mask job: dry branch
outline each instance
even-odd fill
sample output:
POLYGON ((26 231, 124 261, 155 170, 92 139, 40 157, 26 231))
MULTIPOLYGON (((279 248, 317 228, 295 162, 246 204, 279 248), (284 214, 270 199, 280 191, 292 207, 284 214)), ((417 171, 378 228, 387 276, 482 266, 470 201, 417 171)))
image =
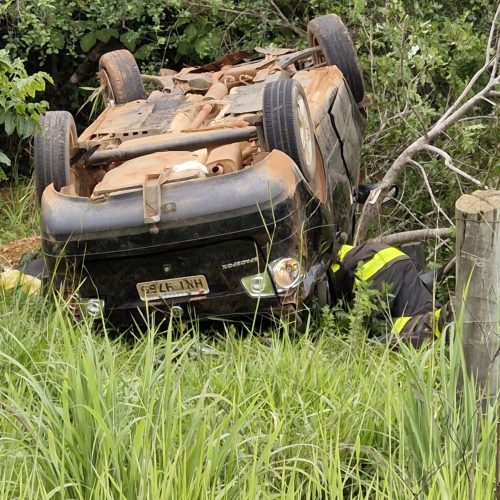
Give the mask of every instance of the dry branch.
POLYGON ((445 165, 458 174, 466 177, 471 181, 483 187, 482 183, 454 166, 451 157, 441 149, 430 145, 452 125, 456 123, 469 113, 484 100, 492 99, 498 97, 497 87, 500 83, 499 61, 500 57, 500 39, 499 32, 500 4, 496 10, 490 30, 485 57, 485 63, 475 74, 460 95, 442 116, 427 130, 401 153, 392 164, 383 178, 378 189, 373 190, 364 206, 363 211, 357 225, 355 233, 355 243, 362 243, 366 238, 367 232, 381 210, 382 202, 390 188, 394 185, 398 177, 406 166, 412 161, 414 156, 423 151, 428 151, 438 154, 445 159, 445 165), (489 79, 482 89, 466 100, 467 96, 483 74, 490 73, 489 79))
POLYGON ((379 242, 391 245, 399 245, 407 243, 422 241, 433 239, 449 238, 453 234, 454 230, 453 228, 439 228, 435 229, 427 229, 408 231, 381 236, 375 238, 369 241, 379 242))
POLYGON ((454 165, 451 156, 443 150, 435 146, 427 144, 423 148, 429 151, 433 152, 441 156, 445 160, 445 164, 449 169, 479 186, 483 187, 487 187, 482 182, 470 175, 460 169, 454 165))
POLYGON ((414 160, 409 158, 408 162, 413 165, 417 167, 423 177, 424 183, 427 189, 432 202, 436 208, 437 211, 442 214, 449 224, 454 225, 453 221, 452 221, 440 206, 434 195, 424 167, 414 160))

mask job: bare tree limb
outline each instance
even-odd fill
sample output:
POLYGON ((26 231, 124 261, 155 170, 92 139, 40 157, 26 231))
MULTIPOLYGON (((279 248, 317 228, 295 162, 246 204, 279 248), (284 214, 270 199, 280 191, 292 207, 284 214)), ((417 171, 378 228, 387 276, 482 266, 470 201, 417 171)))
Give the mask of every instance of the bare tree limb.
POLYGON ((384 243, 390 245, 399 245, 401 244, 419 241, 425 241, 431 239, 447 238, 452 236, 454 229, 452 228, 438 228, 436 229, 425 229, 401 232, 377 237, 370 240, 371 241, 384 243))
MULTIPOLYGON (((500 74, 498 74, 498 65, 500 57, 500 37, 495 41, 498 34, 500 14, 500 6, 499 4, 493 19, 486 48, 485 63, 475 74, 459 96, 442 116, 426 131, 399 154, 386 173, 377 189, 372 190, 364 206, 356 228, 354 240, 356 244, 364 241, 371 225, 379 214, 383 200, 391 186, 395 184, 397 178, 405 167, 416 154, 429 149, 428 146, 436 139, 446 132, 449 127, 459 121, 485 99, 498 96, 496 88, 500 83, 500 74), (480 78, 480 77, 490 70, 490 77, 485 86, 466 101, 465 98, 480 78), (492 50, 495 43, 495 51, 492 50)), ((454 167, 449 155, 443 155, 442 149, 436 148, 430 151, 439 154, 444 158, 446 166, 460 175, 465 173, 454 167)), ((472 177, 468 179, 477 184, 477 180, 472 177)))
POLYGON ((444 158, 445 164, 449 169, 472 182, 481 187, 487 187, 482 182, 470 175, 460 169, 453 164, 451 156, 443 150, 437 147, 428 144, 424 146, 424 149, 437 154, 444 158))
POLYGON ((495 13, 493 20, 491 24, 488 40, 486 50, 485 58, 485 62, 488 62, 490 58, 490 52, 493 45, 493 42, 497 25, 497 22, 500 17, 500 4, 499 4, 495 13))
POLYGON ((456 256, 454 256, 446 265, 443 270, 443 275, 445 275, 447 274, 455 267, 456 263, 456 256))
POLYGON ((409 159, 408 162, 415 166, 420 172, 423 178, 428 192, 430 196, 432 202, 436 208, 437 211, 443 215, 443 216, 451 226, 455 226, 453 222, 442 209, 439 204, 435 197, 431 187, 426 173, 424 167, 413 159, 409 159))
MULTIPOLYGON (((237 7, 230 8, 220 5, 217 7, 220 11, 234 14, 241 16, 252 17, 265 22, 269 22, 269 17, 265 15, 265 13, 255 10, 249 9, 241 9, 237 7)), ((301 37, 305 36, 305 31, 291 23, 275 3, 274 1, 270 1, 271 5, 275 14, 280 21, 278 26, 292 30, 294 32, 301 37)), ((212 6, 207 2, 199 1, 201 2, 191 2, 191 5, 211 10, 212 6)))
POLYGON ((279 18, 281 19, 285 26, 292 30, 294 32, 301 37, 303 37, 306 33, 305 31, 297 27, 292 23, 291 23, 281 10, 273 0, 270 0, 270 3, 273 9, 279 18))

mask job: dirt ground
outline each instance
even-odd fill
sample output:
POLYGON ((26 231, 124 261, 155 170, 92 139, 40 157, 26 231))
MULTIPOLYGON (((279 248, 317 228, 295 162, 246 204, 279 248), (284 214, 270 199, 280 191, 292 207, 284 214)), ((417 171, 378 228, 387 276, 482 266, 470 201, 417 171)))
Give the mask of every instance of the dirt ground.
POLYGON ((40 237, 28 237, 17 240, 8 243, 0 244, 0 268, 11 268, 16 266, 21 256, 26 253, 32 251, 37 251, 40 247, 40 237))

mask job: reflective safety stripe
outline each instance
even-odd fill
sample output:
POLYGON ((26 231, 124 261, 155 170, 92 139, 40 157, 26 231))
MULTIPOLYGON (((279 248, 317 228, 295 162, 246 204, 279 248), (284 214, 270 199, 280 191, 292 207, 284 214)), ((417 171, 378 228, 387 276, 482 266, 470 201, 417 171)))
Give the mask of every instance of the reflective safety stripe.
POLYGON ((338 255, 340 262, 343 262, 348 252, 354 248, 353 246, 349 245, 342 245, 338 253, 338 255))
POLYGON ((373 277, 376 273, 393 260, 400 257, 407 257, 407 255, 394 247, 389 247, 383 249, 378 252, 369 260, 360 266, 356 271, 357 281, 366 281, 373 277))
MULTIPOLYGON (((342 245, 340 249, 337 254, 340 262, 343 262, 348 252, 354 248, 353 246, 349 245, 342 245)), ((333 273, 336 273, 340 268, 340 266, 338 262, 336 262, 332 264, 331 269, 333 273)))
POLYGON ((434 320, 433 331, 434 335, 438 338, 441 336, 441 332, 439 328, 439 323, 441 312, 441 308, 434 310, 434 320))
POLYGON ((394 319, 393 323, 393 327, 391 333, 395 333, 400 334, 403 329, 412 317, 408 316, 409 317, 399 317, 394 319))

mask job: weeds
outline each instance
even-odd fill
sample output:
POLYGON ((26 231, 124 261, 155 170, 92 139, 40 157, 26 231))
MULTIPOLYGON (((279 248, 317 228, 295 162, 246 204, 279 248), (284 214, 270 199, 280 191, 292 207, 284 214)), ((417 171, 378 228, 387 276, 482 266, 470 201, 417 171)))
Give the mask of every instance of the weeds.
POLYGON ((313 323, 304 335, 290 339, 285 328, 272 332, 270 345, 257 335, 234 335, 235 327, 229 327, 226 339, 204 337, 198 325, 185 328, 181 337, 171 323, 159 331, 151 326, 133 341, 125 337, 111 338, 105 330, 96 332, 90 323, 75 323, 59 304, 10 292, 0 297, 0 401, 0 498, 420 498, 461 498, 470 494, 482 499, 494 496, 496 408, 480 412, 474 390, 466 380, 459 398, 456 393, 463 366, 458 330, 450 339, 418 352, 404 346, 396 353, 377 343, 358 348, 362 333, 341 336, 331 314, 324 309, 320 324, 313 323), (26 426, 4 407, 8 406, 25 420, 26 426))
POLYGON ((36 209, 36 205, 32 183, 28 184, 21 184, 14 187, 2 189, 0 192, 0 243, 7 242, 21 237, 38 235, 39 231, 39 216, 36 209))

